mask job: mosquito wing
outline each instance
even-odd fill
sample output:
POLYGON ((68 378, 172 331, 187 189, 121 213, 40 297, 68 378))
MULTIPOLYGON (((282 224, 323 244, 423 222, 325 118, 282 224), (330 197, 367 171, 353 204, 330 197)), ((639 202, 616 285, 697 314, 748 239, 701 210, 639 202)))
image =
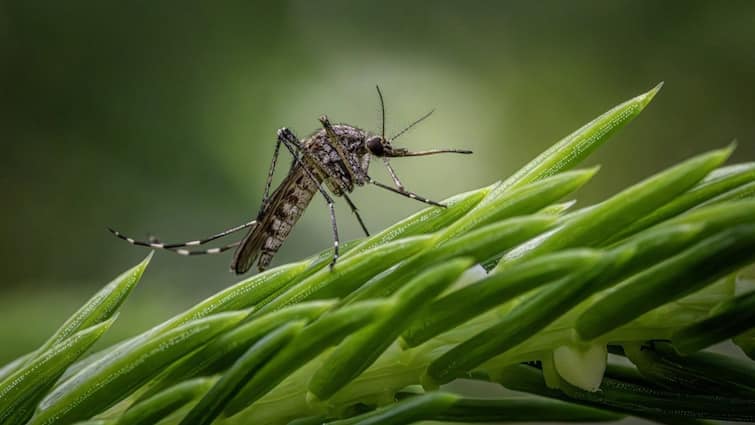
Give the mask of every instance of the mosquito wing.
POLYGON ((302 167, 293 167, 289 173, 272 195, 268 205, 257 218, 257 225, 247 233, 236 250, 230 267, 236 274, 242 274, 249 270, 257 258, 262 254, 259 264, 261 270, 265 268, 280 247, 311 200, 317 187, 302 167))
POLYGON ((236 249, 234 253, 231 265, 231 270, 238 274, 246 273, 251 267, 258 256, 260 249, 266 238, 263 228, 263 223, 259 222, 249 230, 242 240, 240 244, 236 249))

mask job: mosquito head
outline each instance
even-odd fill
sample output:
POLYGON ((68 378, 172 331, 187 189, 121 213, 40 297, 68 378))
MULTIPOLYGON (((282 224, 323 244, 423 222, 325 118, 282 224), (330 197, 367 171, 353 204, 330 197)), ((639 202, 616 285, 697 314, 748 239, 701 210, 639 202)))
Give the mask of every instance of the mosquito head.
POLYGON ((420 151, 409 151, 404 148, 395 148, 391 145, 390 140, 380 136, 375 135, 373 136, 369 136, 365 142, 365 145, 369 153, 377 157, 382 157, 385 161, 389 158, 416 156, 424 156, 442 153, 450 153, 471 154, 472 152, 468 150, 458 149, 435 149, 420 151))
POLYGON ((375 135, 367 138, 365 144, 368 152, 377 157, 382 157, 386 158, 389 157, 406 156, 408 150, 401 148, 393 148, 389 140, 381 136, 375 135))
POLYGON ((365 143, 367 148, 370 153, 378 157, 383 156, 386 152, 390 150, 390 144, 381 136, 376 135, 368 138, 365 143))
POLYGON ((383 158, 386 165, 392 171, 388 162, 388 158, 397 157, 420 156, 432 155, 442 153, 450 153, 471 154, 471 150, 457 149, 435 149, 415 152, 411 152, 404 148, 393 148, 390 142, 396 139, 421 122, 429 117, 434 111, 433 109, 413 122, 393 136, 389 138, 385 138, 385 110, 383 97, 380 88, 376 85, 380 103, 381 120, 380 124, 381 132, 380 136, 369 136, 365 142, 367 150, 373 155, 383 158))

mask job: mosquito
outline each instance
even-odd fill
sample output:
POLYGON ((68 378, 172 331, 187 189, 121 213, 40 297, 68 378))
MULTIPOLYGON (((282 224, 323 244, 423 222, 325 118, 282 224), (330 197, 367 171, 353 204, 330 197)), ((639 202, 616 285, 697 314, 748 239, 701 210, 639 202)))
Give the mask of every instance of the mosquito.
POLYGON ((365 234, 370 235, 356 207, 348 195, 355 187, 370 184, 420 202, 437 207, 445 206, 406 189, 390 163, 389 158, 424 156, 445 153, 472 154, 470 150, 454 149, 436 149, 412 152, 406 149, 393 147, 392 142, 416 125, 430 116, 433 111, 427 113, 390 138, 385 138, 385 107, 381 89, 376 86, 381 110, 380 135, 376 135, 356 127, 345 124, 332 124, 324 114, 319 119, 322 128, 300 141, 289 128, 279 128, 272 160, 267 177, 262 203, 255 219, 205 238, 181 243, 165 244, 154 238, 147 241, 136 240, 110 228, 108 230, 117 237, 135 245, 166 250, 182 255, 217 254, 235 248, 230 268, 237 274, 245 274, 256 261, 259 272, 266 269, 315 195, 318 191, 327 202, 333 234, 333 256, 329 268, 334 267, 339 257, 339 238, 333 196, 342 197, 350 207, 365 234), (294 159, 287 175, 277 188, 270 194, 272 181, 282 144, 294 159), (370 177, 368 170, 372 156, 381 158, 395 186, 383 184, 370 177), (248 228, 244 237, 239 241, 219 247, 201 250, 189 249, 205 244, 248 228))

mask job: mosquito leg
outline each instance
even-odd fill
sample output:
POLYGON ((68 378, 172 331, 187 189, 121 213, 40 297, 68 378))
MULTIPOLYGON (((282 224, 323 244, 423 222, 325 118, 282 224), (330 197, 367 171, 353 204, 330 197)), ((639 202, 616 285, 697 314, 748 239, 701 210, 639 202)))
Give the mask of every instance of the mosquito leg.
POLYGON ((321 194, 325 199, 328 205, 330 212, 330 216, 334 240, 334 255, 330 265, 331 270, 334 267, 339 257, 339 247, 340 243, 335 212, 335 204, 332 198, 322 186, 318 180, 309 168, 301 159, 297 149, 306 153, 306 150, 302 148, 297 138, 288 128, 283 128, 278 131, 278 138, 294 157, 294 161, 300 165, 305 171, 308 176, 321 194))
POLYGON ((259 218, 263 213, 268 206, 269 201, 269 197, 272 181, 274 174, 280 149, 281 142, 279 138, 278 138, 275 145, 274 152, 269 170, 266 181, 262 202, 259 209, 257 217, 259 218))
POLYGON ((319 120, 325 131, 328 137, 328 139, 331 145, 336 151, 352 181, 357 180, 356 172, 362 171, 360 166, 351 162, 343 146, 339 141, 327 116, 321 115, 319 120), (359 167, 358 171, 354 169, 359 167))
MULTIPOLYGON (((335 212, 335 205, 332 199, 327 195, 326 198, 330 212, 330 216, 332 228, 334 239, 334 255, 332 260, 329 266, 332 271, 339 257, 339 238, 335 212)), ((320 192, 324 194, 326 192, 320 192)))
POLYGON ((321 115, 318 119, 322 126, 325 130, 328 137, 332 143, 338 142, 337 141, 337 137, 330 122, 328 117, 325 115, 321 115))
POLYGON ((366 236, 370 236, 370 234, 365 225, 360 215, 359 214, 358 209, 349 197, 344 192, 343 196, 346 201, 350 207, 352 212, 353 213, 354 213, 362 229, 366 236))
MULTIPOLYGON (((305 150, 303 146, 297 137, 290 129, 284 127, 279 129, 277 133, 278 141, 286 145, 287 149, 291 152, 291 147, 293 146, 297 152, 305 150)), ((298 159, 297 155, 293 151, 292 153, 297 161, 298 159)))
POLYGON ((438 202, 427 199, 407 190, 403 189, 397 189, 387 185, 381 183, 369 178, 369 183, 373 184, 379 187, 401 195, 409 198, 417 200, 424 203, 440 207, 445 207, 447 206, 438 202))
POLYGON ((398 177, 395 171, 391 165, 387 157, 382 157, 382 159, 392 179, 398 190, 404 191, 405 189, 402 183, 398 177))
POLYGON ((212 248, 201 250, 174 249, 170 250, 177 254, 185 256, 204 255, 208 255, 217 254, 221 253, 236 247, 242 242, 238 241, 221 247, 212 248))
POLYGON ((256 219, 247 223, 225 230, 221 232, 202 239, 179 243, 167 244, 158 242, 154 236, 150 238, 150 241, 144 241, 136 240, 121 233, 111 228, 107 228, 113 235, 133 245, 143 246, 157 249, 174 250, 194 246, 199 246, 239 231, 252 226, 256 223, 256 219))

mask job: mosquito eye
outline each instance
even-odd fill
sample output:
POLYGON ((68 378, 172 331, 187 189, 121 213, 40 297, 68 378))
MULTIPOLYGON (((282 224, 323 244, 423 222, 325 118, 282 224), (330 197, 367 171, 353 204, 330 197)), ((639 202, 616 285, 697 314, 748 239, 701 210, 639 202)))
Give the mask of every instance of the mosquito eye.
POLYGON ((373 154, 377 156, 382 156, 384 152, 382 141, 380 137, 372 137, 366 141, 367 149, 373 154))

